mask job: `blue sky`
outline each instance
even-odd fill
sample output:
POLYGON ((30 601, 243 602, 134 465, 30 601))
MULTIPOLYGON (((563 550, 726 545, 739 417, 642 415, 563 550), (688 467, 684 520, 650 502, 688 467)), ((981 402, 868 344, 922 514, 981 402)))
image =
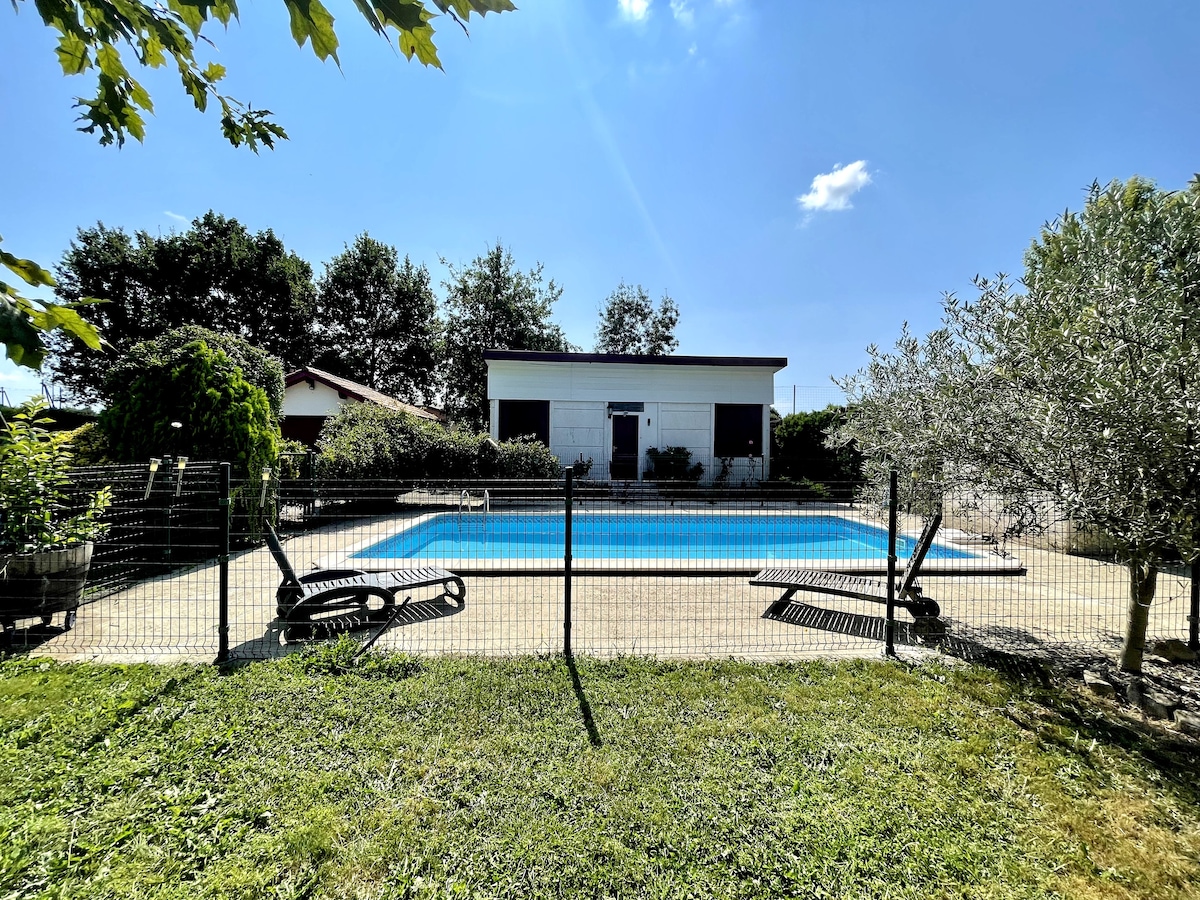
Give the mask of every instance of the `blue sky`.
MULTIPOLYGON (((258 155, 225 144, 215 114, 199 115, 166 71, 144 77, 157 105, 144 144, 105 149, 75 129, 72 99, 92 84, 60 75, 52 35, 26 3, 0 27, 0 116, 6 127, 0 229, 6 250, 46 263, 58 261, 78 227, 104 224, 167 233, 211 208, 257 230, 270 228, 317 270, 363 230, 427 265, 438 282, 446 274, 438 256, 464 265, 499 238, 525 270, 540 261, 565 291, 555 314, 571 341, 591 349, 599 306, 622 279, 678 301, 680 353, 788 357, 776 385, 818 386, 863 365, 867 344, 891 345, 905 320, 921 333, 936 325, 943 290, 968 295, 974 274, 1019 273, 1022 253, 1045 220, 1080 204, 1087 184, 1138 174, 1179 189, 1200 169, 1200 57, 1192 47, 1200 10, 1192 0, 1173 2, 810 2, 806 0, 523 0, 518 12, 472 21, 470 38, 442 18, 438 42, 445 72, 409 63, 367 27, 349 3, 331 4, 341 41, 341 70, 294 46, 283 4, 242 4, 242 23, 210 33, 218 48, 206 56, 228 67, 227 93, 273 111, 292 139, 258 155)), ((0 383, 17 400, 39 383, 4 362, 0 383)))

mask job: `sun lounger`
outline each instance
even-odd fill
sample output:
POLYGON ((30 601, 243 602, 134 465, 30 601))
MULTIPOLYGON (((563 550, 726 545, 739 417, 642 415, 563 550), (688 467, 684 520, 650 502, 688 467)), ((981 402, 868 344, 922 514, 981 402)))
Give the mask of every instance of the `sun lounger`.
MULTIPOLYGON (((844 574, 825 570, 770 568, 761 571, 749 582, 753 586, 763 586, 784 589, 785 593, 773 604, 768 613, 779 615, 798 591, 805 591, 847 597, 881 603, 887 603, 888 579, 844 574)), ((916 618, 933 618, 940 615, 940 608, 936 601, 924 596, 916 580, 921 566, 931 547, 942 517, 939 512, 925 526, 901 575, 895 596, 896 605, 905 608, 916 618)))
POLYGON ((283 577, 276 594, 278 619, 290 625, 310 626, 326 631, 348 630, 390 620, 397 613, 397 595, 406 594, 398 605, 402 609, 411 599, 410 591, 441 585, 441 597, 447 597, 460 606, 465 602, 466 589, 462 578, 447 570, 430 566, 415 567, 381 572, 366 572, 358 570, 317 570, 298 577, 275 532, 268 523, 266 530, 267 543, 283 577))

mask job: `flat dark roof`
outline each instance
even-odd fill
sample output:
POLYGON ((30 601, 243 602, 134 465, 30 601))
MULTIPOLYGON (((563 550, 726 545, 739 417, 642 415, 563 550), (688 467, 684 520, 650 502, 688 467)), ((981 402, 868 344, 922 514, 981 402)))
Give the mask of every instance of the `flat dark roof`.
POLYGON ((738 357, 670 355, 664 356, 625 354, 581 353, 486 349, 482 352, 485 360, 507 360, 541 362, 600 363, 644 364, 649 365, 766 367, 780 369, 786 367, 788 359, 772 357, 738 357))

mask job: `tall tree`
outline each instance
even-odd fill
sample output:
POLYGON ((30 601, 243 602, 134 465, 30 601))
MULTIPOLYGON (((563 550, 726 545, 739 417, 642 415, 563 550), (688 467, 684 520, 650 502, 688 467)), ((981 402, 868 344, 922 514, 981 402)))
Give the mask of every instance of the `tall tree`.
MULTIPOLYGON (((126 67, 121 48, 129 50, 139 66, 157 68, 173 64, 197 110, 205 111, 211 98, 220 106, 222 135, 235 146, 273 147, 275 139, 286 139, 285 130, 270 119, 270 110, 248 106, 217 90, 226 68, 212 61, 202 68, 195 56, 195 44, 212 44, 202 29, 215 23, 227 27, 239 14, 234 0, 171 0, 166 4, 141 0, 39 0, 34 6, 45 24, 60 35, 55 52, 65 75, 79 75, 93 69, 96 73, 96 94, 91 98, 76 98, 81 131, 100 134, 100 144, 123 144, 127 136, 144 139, 143 111, 153 111, 151 96, 126 67)), ((10 360, 38 370, 46 354, 46 335, 77 340, 94 349, 100 347, 100 336, 93 324, 81 317, 75 304, 57 304, 23 295, 17 286, 0 281, 0 336, 10 360)), ((434 39, 434 7, 464 29, 470 16, 514 10, 511 0, 397 0, 388 4, 355 3, 359 11, 378 35, 394 32, 405 58, 441 68, 434 39)), ((319 59, 338 58, 334 18, 319 0, 283 0, 289 12, 291 34, 301 48, 308 42, 319 59)), ((53 277, 37 263, 0 250, 0 264, 32 288, 54 287, 53 277)), ((18 0, 11 0, 14 11, 19 12, 18 0)))
POLYGON ((1043 525, 1059 517, 1103 531, 1114 541, 1129 572, 1130 596, 1121 668, 1139 672, 1159 563, 1175 551, 1190 561, 1200 556, 1200 247, 1200 183, 1176 193, 1157 190, 1150 182, 1135 179, 1091 188, 1082 214, 1067 213, 1045 229, 1026 254, 1025 291, 1017 291, 1006 279, 978 281, 979 298, 969 304, 946 298, 944 326, 921 341, 905 332, 892 355, 872 348, 869 366, 843 383, 853 403, 843 437, 854 437, 865 452, 886 455, 893 463, 1001 506, 1018 528, 1043 525))
POLYGON ((446 290, 446 405, 454 420, 475 428, 481 428, 487 417, 486 368, 482 354, 485 349, 564 351, 573 349, 559 326, 551 321, 552 307, 560 298, 562 290, 553 280, 543 283, 543 266, 539 263, 525 274, 517 269, 511 253, 498 243, 463 269, 441 260, 449 269, 449 278, 443 283, 446 290))
POLYGON ((670 354, 679 346, 674 332, 679 320, 679 309, 673 300, 664 293, 656 308, 642 285, 628 286, 622 281, 618 287, 607 299, 601 311, 596 336, 595 352, 658 355, 670 354))
POLYGON ((109 368, 135 343, 157 337, 169 329, 198 324, 219 332, 236 335, 281 359, 286 368, 309 362, 312 348, 310 330, 315 298, 310 264, 287 250, 272 230, 251 234, 240 222, 210 212, 194 220, 188 231, 159 238, 141 230, 131 237, 121 229, 107 229, 102 223, 91 229, 80 229, 58 268, 57 295, 69 302, 92 296, 105 296, 113 302, 95 305, 92 317, 113 349, 105 354, 61 336, 53 340, 52 374, 78 400, 89 403, 108 399, 104 386, 109 368))
POLYGON ((426 266, 414 266, 407 255, 400 264, 396 249, 362 234, 342 253, 330 260, 319 282, 316 321, 316 364, 332 373, 365 383, 374 389, 417 403, 432 401, 439 329, 437 305, 426 266))

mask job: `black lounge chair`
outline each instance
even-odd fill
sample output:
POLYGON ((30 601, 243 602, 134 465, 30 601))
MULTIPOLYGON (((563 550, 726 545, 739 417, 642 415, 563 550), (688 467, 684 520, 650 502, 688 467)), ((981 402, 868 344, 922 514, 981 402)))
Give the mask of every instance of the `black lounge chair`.
MULTIPOLYGON (((797 591, 807 591, 847 597, 887 604, 888 579, 850 575, 822 570, 770 568, 761 571, 750 581, 750 585, 780 588, 786 591, 768 610, 768 615, 780 615, 797 591)), ((921 566, 931 547, 942 518, 940 511, 925 526, 901 575, 895 598, 896 605, 905 608, 917 619, 937 618, 940 614, 938 602, 924 596, 916 580, 921 566)))
POLYGON ((349 630, 391 620, 412 598, 409 594, 397 605, 397 595, 421 588, 441 585, 442 593, 438 596, 450 598, 461 608, 465 602, 466 589, 462 578, 447 570, 429 566, 374 572, 346 569, 317 570, 298 577, 273 528, 267 523, 266 538, 272 554, 283 575, 277 594, 277 618, 287 624, 290 635, 305 630, 331 632, 349 630))

